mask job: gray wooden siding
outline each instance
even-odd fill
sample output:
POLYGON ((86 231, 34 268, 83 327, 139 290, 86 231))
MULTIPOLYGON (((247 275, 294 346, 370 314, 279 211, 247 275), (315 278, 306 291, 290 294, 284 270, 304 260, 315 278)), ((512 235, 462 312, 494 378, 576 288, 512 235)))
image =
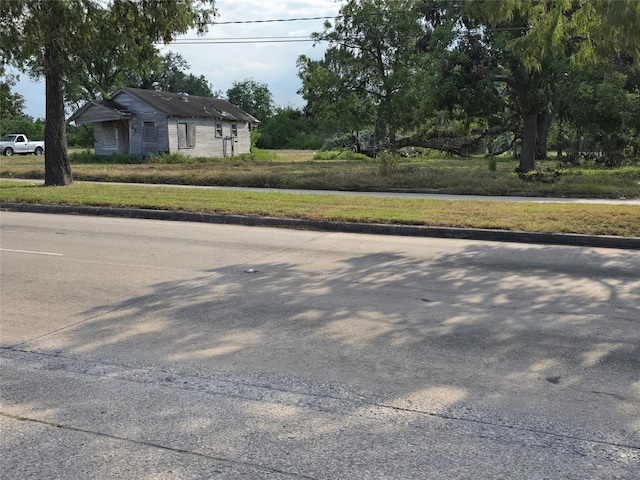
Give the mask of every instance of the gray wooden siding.
POLYGON ((166 115, 134 96, 125 92, 121 92, 112 99, 136 114, 128 123, 126 135, 121 131, 118 135, 119 140, 113 146, 112 135, 113 131, 107 131, 109 123, 96 124, 97 129, 104 128, 100 142, 97 135, 95 144, 96 154, 105 155, 127 151, 134 155, 142 156, 164 152, 177 153, 185 156, 196 157, 219 157, 239 155, 245 153, 250 153, 251 147, 250 133, 248 124, 241 122, 230 122, 226 120, 221 120, 197 118, 167 118, 166 115), (195 146, 188 148, 178 148, 178 123, 192 123, 195 127, 195 146), (157 142, 153 142, 150 136, 151 129, 148 123, 155 123, 157 135, 157 142), (222 124, 223 136, 216 136, 216 127, 218 123, 222 124), (237 137, 232 137, 231 123, 237 124, 237 137), (127 149, 123 150, 124 146, 126 141, 127 149))
POLYGON ((114 101, 126 107, 131 111, 136 113, 134 117, 130 122, 130 153, 134 155, 143 156, 150 154, 155 154, 169 151, 169 143, 167 129, 167 119, 165 115, 134 96, 123 92, 113 98, 114 101), (156 123, 157 141, 154 142, 144 136, 145 128, 145 122, 156 123))
POLYGON ((94 124, 94 147, 96 155, 109 155, 121 153, 127 153, 129 147, 128 122, 124 121, 116 122, 100 122, 94 124))
POLYGON ((237 123, 237 137, 231 137, 231 122, 211 119, 194 119, 172 118, 168 120, 169 152, 191 157, 225 157, 239 155, 245 153, 250 153, 251 143, 248 125, 244 123, 237 123), (195 146, 188 148, 179 148, 179 123, 191 123, 195 128, 195 146), (222 124, 223 133, 222 137, 216 135, 216 124, 222 124))

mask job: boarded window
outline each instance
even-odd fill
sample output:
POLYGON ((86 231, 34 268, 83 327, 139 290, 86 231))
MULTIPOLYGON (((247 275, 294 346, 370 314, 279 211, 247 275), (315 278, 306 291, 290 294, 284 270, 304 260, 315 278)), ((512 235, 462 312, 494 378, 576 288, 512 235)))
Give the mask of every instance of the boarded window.
POLYGON ((103 123, 103 128, 100 137, 102 141, 102 145, 107 146, 115 146, 117 142, 117 131, 113 123, 103 123))
POLYGON ((220 123, 216 123, 216 131, 215 136, 218 137, 218 138, 223 136, 223 131, 222 124, 220 123))
POLYGON ((194 148, 196 143, 195 128, 195 124, 191 123, 178 123, 178 148, 183 149, 194 148))
POLYGON ((238 135, 237 124, 233 123, 235 124, 231 124, 231 136, 233 137, 237 137, 238 135))
POLYGON ((143 127, 143 142, 157 142, 157 137, 156 122, 144 122, 143 127))

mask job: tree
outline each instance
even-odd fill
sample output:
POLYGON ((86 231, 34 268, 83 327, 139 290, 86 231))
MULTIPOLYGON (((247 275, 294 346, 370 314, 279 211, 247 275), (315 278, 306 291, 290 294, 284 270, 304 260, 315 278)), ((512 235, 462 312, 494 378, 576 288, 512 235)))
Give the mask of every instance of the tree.
POLYGON ((186 71, 191 67, 180 54, 171 52, 161 55, 155 46, 149 45, 142 56, 140 52, 122 52, 113 45, 106 44, 101 47, 93 46, 93 55, 101 61, 92 63, 91 69, 79 72, 68 79, 65 85, 65 103, 79 108, 88 98, 108 98, 111 93, 122 87, 128 87, 159 90, 177 93, 184 92, 194 95, 209 97, 215 96, 212 87, 203 75, 197 76, 186 71), (143 64, 138 60, 142 57, 147 59, 143 64))
POLYGON ((567 68, 566 59, 578 65, 598 65, 606 67, 611 59, 620 54, 625 54, 636 60, 640 60, 640 36, 637 31, 640 24, 640 3, 636 0, 604 0, 596 2, 589 0, 479 0, 465 3, 463 15, 473 18, 487 28, 487 38, 504 41, 504 64, 509 66, 510 75, 504 79, 511 91, 523 121, 523 136, 519 170, 534 169, 536 153, 543 138, 546 144, 546 135, 554 112, 550 109, 550 102, 553 97, 554 78, 567 68))
POLYGON ((334 109, 321 109, 318 102, 344 98, 354 109, 348 114, 352 117, 358 113, 366 116, 360 119, 363 124, 370 125, 374 120, 382 133, 393 144, 399 129, 415 125, 415 107, 417 103, 413 86, 416 80, 417 71, 415 67, 416 51, 416 40, 424 33, 420 20, 420 2, 416 0, 349 0, 342 7, 333 25, 327 22, 323 33, 314 35, 317 40, 329 41, 329 48, 322 63, 314 64, 304 57, 299 60, 300 76, 303 80, 303 95, 310 104, 310 109, 316 113, 337 117, 337 109, 345 103, 340 101, 334 109), (373 118, 368 114, 373 107, 373 118))
POLYGON ((166 54, 157 56, 153 63, 149 73, 146 76, 137 71, 132 72, 126 81, 126 85, 134 88, 153 89, 170 92, 179 93, 184 92, 197 96, 212 97, 217 94, 213 92, 212 87, 203 75, 197 76, 191 73, 186 73, 190 68, 189 64, 179 53, 167 52, 166 54))
POLYGON ((234 81, 231 88, 227 90, 227 97, 228 101, 250 114, 262 122, 264 122, 273 115, 273 97, 267 85, 256 81, 252 77, 241 81, 234 81))
POLYGON ((20 115, 15 115, 2 119, 2 134, 13 133, 23 133, 31 140, 43 140, 45 131, 44 126, 44 121, 41 119, 37 119, 25 114, 18 114, 20 115))
POLYGON ((357 75, 352 75, 353 71, 343 66, 349 63, 349 56, 344 50, 336 47, 330 47, 325 53, 324 59, 314 60, 304 55, 300 56, 297 61, 298 75, 302 82, 302 87, 298 92, 306 101, 305 114, 318 121, 324 131, 350 132, 356 134, 365 126, 373 124, 375 120, 375 104, 373 99, 365 94, 357 75))
POLYGON ((24 110, 24 99, 22 95, 12 92, 12 89, 15 85, 15 79, 14 75, 6 74, 4 65, 0 64, 0 76, 2 79, 0 82, 0 136, 10 132, 14 119, 22 114, 24 110))
POLYGON ((274 114, 265 121, 260 127, 260 135, 256 145, 260 148, 271 149, 318 149, 322 144, 322 139, 314 133, 316 129, 313 121, 304 115, 300 110, 288 106, 286 107, 276 107, 274 114))
POLYGON ((155 52, 154 42, 169 42, 176 36, 194 27, 202 34, 215 13, 213 0, 147 0, 143 2, 132 0, 114 0, 107 2, 96 0, 14 0, 0 2, 0 50, 3 60, 34 76, 45 78, 46 101, 45 140, 46 144, 45 165, 45 185, 65 185, 73 182, 67 153, 64 103, 65 87, 69 79, 81 71, 105 75, 110 71, 119 73, 118 66, 124 63, 146 70, 155 52), (107 51, 114 51, 106 60, 116 62, 109 66, 101 54, 107 51))

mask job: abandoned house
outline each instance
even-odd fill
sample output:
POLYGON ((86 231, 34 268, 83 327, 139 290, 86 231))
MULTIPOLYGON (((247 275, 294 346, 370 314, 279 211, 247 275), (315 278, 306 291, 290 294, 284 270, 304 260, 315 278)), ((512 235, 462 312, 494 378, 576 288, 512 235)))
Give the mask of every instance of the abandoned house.
POLYGON ((96 155, 107 155, 122 153, 143 156, 162 153, 175 153, 192 157, 223 157, 251 153, 251 130, 260 123, 257 119, 225 100, 189 95, 185 93, 173 93, 131 88, 121 88, 108 100, 89 101, 68 119, 78 125, 94 123, 94 146, 96 155))

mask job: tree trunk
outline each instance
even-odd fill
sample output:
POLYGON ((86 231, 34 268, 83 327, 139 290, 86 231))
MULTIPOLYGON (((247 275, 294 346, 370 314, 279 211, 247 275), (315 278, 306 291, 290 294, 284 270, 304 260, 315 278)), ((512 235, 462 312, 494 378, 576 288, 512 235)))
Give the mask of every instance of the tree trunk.
POLYGON ((45 48, 46 116, 45 123, 45 186, 56 185, 60 186, 72 184, 72 177, 67 150, 66 129, 63 88, 63 79, 58 64, 61 53, 55 40, 48 42, 45 48))
POLYGON ((535 160, 542 160, 547 158, 547 149, 548 135, 553 119, 553 114, 550 112, 545 112, 538 115, 536 127, 537 131, 535 160))
POLYGON ((537 139, 537 115, 534 113, 525 113, 523 117, 524 121, 524 127, 519 167, 519 171, 523 172, 527 172, 535 169, 536 137, 537 139))
POLYGON ((557 139, 557 157, 560 158, 563 156, 563 151, 564 129, 564 125, 562 121, 562 119, 559 123, 559 127, 557 139))

